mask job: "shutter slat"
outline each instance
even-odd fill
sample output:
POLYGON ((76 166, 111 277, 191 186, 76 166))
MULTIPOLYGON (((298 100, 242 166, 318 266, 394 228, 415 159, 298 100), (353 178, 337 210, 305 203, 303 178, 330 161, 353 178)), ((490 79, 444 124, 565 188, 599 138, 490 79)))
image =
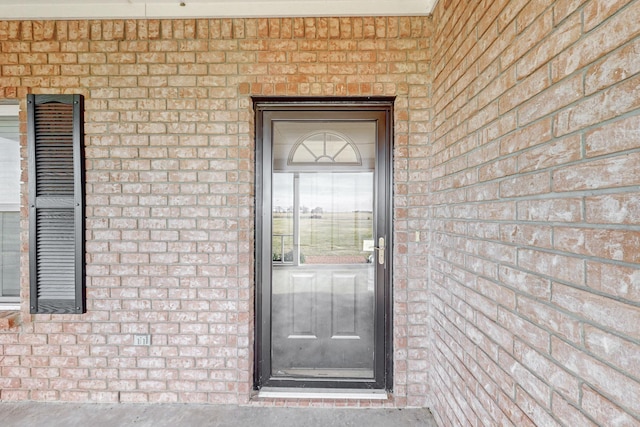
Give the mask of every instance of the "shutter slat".
POLYGON ((65 95, 30 95, 28 99, 29 115, 29 173, 31 217, 30 238, 31 313, 83 313, 85 309, 83 220, 82 215, 82 158, 81 151, 83 138, 82 129, 82 97, 65 95))
POLYGON ((74 209, 37 209, 36 218, 37 249, 38 291, 38 298, 51 299, 75 299, 75 266, 74 259, 75 255, 74 234, 74 209))
POLYGON ((74 140, 73 129, 73 104, 51 103, 40 105, 35 114, 36 153, 36 196, 68 195, 73 197, 74 191, 73 144, 74 140))

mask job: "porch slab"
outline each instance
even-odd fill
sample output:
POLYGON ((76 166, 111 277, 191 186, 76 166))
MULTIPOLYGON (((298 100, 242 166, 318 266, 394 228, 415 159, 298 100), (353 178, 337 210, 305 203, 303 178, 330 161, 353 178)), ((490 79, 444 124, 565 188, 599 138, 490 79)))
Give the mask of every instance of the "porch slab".
POLYGON ((187 426, 223 426, 227 427, 256 425, 263 427, 331 426, 402 427, 437 427, 433 417, 428 409, 316 408, 296 408, 214 405, 172 404, 76 404, 68 403, 0 402, 0 418, 3 427, 17 427, 45 425, 49 427, 71 427, 76 426, 107 427, 115 426, 119 427, 134 426, 138 427, 187 426))

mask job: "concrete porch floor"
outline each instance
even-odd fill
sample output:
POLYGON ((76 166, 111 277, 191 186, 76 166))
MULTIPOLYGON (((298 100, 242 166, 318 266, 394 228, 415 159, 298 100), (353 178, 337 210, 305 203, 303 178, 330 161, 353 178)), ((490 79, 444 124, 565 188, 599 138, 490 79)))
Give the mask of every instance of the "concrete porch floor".
POLYGON ((66 427, 81 426, 95 427, 130 426, 142 427, 183 426, 195 427, 204 426, 254 426, 265 427, 271 426, 286 427, 302 426, 306 427, 321 426, 409 427, 413 426, 428 427, 437 427, 429 409, 395 409, 297 408, 176 404, 76 404, 70 403, 0 402, 0 423, 3 427, 26 426, 66 427))

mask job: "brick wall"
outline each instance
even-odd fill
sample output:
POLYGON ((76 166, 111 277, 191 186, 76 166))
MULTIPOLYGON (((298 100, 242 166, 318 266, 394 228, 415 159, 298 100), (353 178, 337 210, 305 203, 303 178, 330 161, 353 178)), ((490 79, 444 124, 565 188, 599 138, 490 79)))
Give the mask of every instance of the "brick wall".
MULTIPOLYGON (((247 403, 252 388, 254 299, 253 256, 254 155, 252 95, 331 96, 397 96, 395 111, 395 209, 394 338, 395 384, 393 406, 423 406, 427 403, 425 251, 408 239, 423 228, 423 208, 411 208, 424 197, 428 160, 426 148, 429 124, 429 46, 432 22, 427 18, 382 18, 224 19, 202 20, 0 21, 0 99, 25 99, 26 93, 81 93, 86 97, 87 311, 85 315, 30 315, 25 301, 19 325, 0 332, 0 399, 114 402, 184 402, 247 403), (152 334, 152 346, 133 346, 133 334, 152 334)), ((22 299, 28 300, 28 247, 23 244, 22 299)), ((337 405, 347 403, 295 401, 287 404, 337 405)), ((23 208, 23 242, 27 242, 27 210, 23 208)), ((350 401, 350 405, 372 405, 368 402, 350 401)))
MULTIPOLYGON (((25 304, 18 324, 0 332, 0 399, 114 402, 184 402, 247 403, 251 394, 253 349, 253 230, 254 164, 252 95, 331 96, 395 95, 394 200, 394 399, 388 406, 431 406, 441 425, 545 425, 640 424, 640 377, 639 204, 640 122, 640 1, 440 0, 433 24, 426 18, 341 18, 198 20, 0 21, 0 99, 24 99, 27 93, 83 93, 86 97, 88 314, 31 317, 25 304), (132 346, 135 333, 153 334, 152 347, 132 346)), ((289 405, 344 405, 336 401, 290 401, 289 405)), ((23 251, 23 297, 27 297, 27 246, 23 251)), ((363 407, 373 402, 349 402, 363 407)))
POLYGON ((434 16, 433 65, 433 134, 429 205, 431 242, 429 286, 432 368, 430 375, 435 416, 441 425, 591 426, 596 425, 640 425, 640 143, 640 1, 559 0, 555 1, 487 0, 440 0, 434 16))

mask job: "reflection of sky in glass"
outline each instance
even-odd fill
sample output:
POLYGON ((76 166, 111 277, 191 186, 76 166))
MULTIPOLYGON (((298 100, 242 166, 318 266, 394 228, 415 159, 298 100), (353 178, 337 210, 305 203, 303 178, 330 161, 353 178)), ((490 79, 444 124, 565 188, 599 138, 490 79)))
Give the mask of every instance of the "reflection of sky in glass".
POLYGON ((20 152, 19 141, 0 137, 0 205, 5 204, 18 205, 20 201, 19 193, 20 189, 20 152))
MULTIPOLYGON (((319 207, 327 212, 373 211, 373 172, 360 172, 358 173, 300 173, 300 206, 312 209, 319 207)), ((273 209, 281 208, 285 210, 293 206, 293 173, 273 173, 273 209)))
POLYGON ((20 192, 20 155, 19 132, 19 118, 18 120, 19 108, 17 104, 7 105, 0 104, 0 206, 0 210, 18 210, 20 201, 19 190, 20 192))
POLYGON ((273 190, 273 211, 286 211, 288 208, 293 206, 293 174, 289 173, 274 173, 272 182, 273 190))

